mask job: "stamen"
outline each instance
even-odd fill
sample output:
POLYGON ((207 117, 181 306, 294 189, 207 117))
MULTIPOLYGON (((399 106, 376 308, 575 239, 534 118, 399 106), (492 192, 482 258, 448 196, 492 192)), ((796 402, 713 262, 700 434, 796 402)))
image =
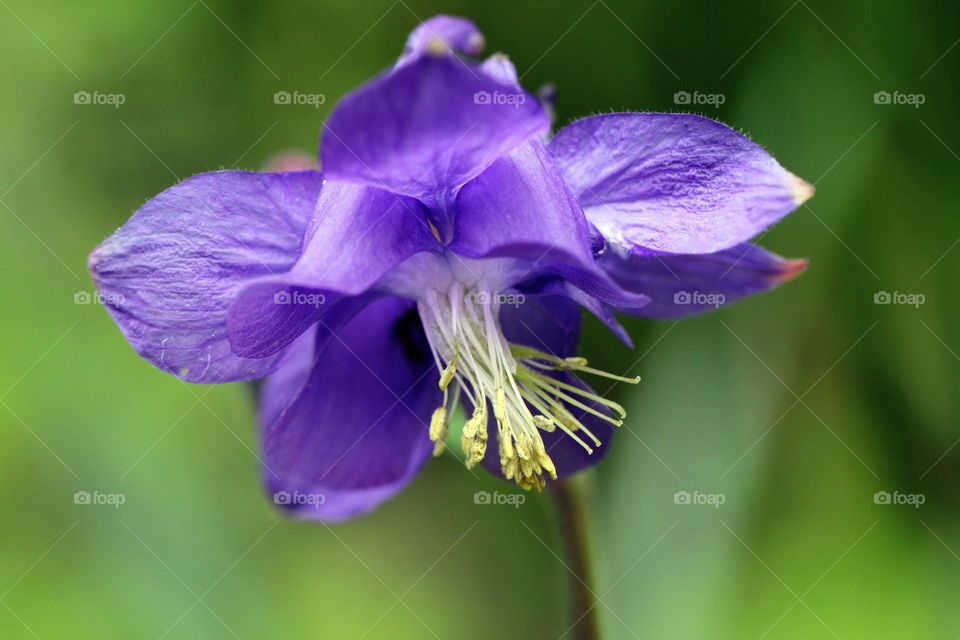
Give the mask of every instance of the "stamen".
POLYGON ((452 359, 444 369, 441 376, 439 384, 440 390, 446 391, 447 387, 453 379, 456 374, 456 358, 452 359))
POLYGON ((486 451, 486 445, 488 436, 486 426, 487 417, 486 412, 487 407, 483 406, 475 409, 471 418, 466 423, 463 430, 461 442, 464 453, 466 457, 465 462, 468 469, 472 469, 475 465, 483 459, 486 451))
POLYGON ((541 490, 549 479, 557 479, 557 470, 545 447, 541 433, 555 432, 558 428, 591 455, 602 442, 571 412, 572 408, 619 427, 626 413, 622 406, 578 385, 557 378, 549 373, 574 372, 590 374, 628 383, 636 383, 640 379, 614 375, 589 367, 585 359, 577 357, 561 358, 533 348, 509 343, 503 335, 498 318, 499 305, 477 288, 467 289, 458 284, 444 292, 430 291, 420 302, 420 313, 440 376, 439 387, 443 392, 443 404, 432 413, 429 435, 435 443, 435 454, 442 454, 448 429, 447 416, 453 412, 461 392, 474 408, 463 429, 461 441, 466 466, 471 469, 485 457, 491 416, 495 424, 499 462, 504 476, 515 481, 521 488, 541 490), (448 387, 455 381, 456 385, 451 398, 448 387))
POLYGON ((621 419, 626 416, 626 412, 620 404, 592 393, 580 387, 566 383, 532 371, 528 370, 527 374, 537 380, 559 388, 564 389, 587 398, 592 401, 605 405, 620 415, 621 419))
POLYGON ((429 431, 429 437, 434 443, 433 456, 439 456, 445 451, 445 441, 448 428, 445 406, 441 406, 436 409, 432 415, 429 431))
POLYGON ((581 357, 572 357, 562 358, 525 346, 512 345, 512 352, 515 357, 526 360, 530 364, 539 368, 561 370, 575 370, 590 374, 631 384, 636 384, 642 379, 638 376, 634 377, 624 377, 586 366, 588 361, 581 357), (552 367, 536 361, 543 360, 552 363, 552 367))
POLYGON ((436 409, 432 415, 429 433, 431 440, 435 441, 442 440, 445 435, 446 429, 447 428, 445 407, 441 406, 436 409))

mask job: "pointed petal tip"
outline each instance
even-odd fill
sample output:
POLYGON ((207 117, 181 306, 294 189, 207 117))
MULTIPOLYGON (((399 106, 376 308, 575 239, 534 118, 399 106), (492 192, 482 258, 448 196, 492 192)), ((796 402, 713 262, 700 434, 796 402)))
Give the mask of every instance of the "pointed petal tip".
POLYGON ((809 260, 805 259, 795 259, 791 260, 785 260, 776 274, 771 277, 771 282, 776 285, 784 283, 795 278, 804 272, 809 264, 809 260))
POLYGON ((483 52, 486 46, 486 40, 484 36, 481 32, 477 31, 470 36, 467 47, 466 53, 472 56, 477 56, 483 52))
POLYGON ((101 270, 103 263, 103 244, 100 244, 93 249, 87 256, 87 269, 95 286, 99 287, 101 278, 101 270))
POLYGON ((87 260, 87 268, 90 273, 95 277, 98 264, 99 260, 98 261, 99 255, 98 257, 99 246, 91 251, 88 255, 87 260))
POLYGON ((814 196, 816 190, 814 186, 803 179, 791 173, 788 176, 788 184, 794 203, 799 206, 814 196))

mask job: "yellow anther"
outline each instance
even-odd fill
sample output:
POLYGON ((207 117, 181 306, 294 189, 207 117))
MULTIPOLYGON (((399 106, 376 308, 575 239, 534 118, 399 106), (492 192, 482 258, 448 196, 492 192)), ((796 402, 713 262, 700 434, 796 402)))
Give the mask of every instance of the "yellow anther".
POLYGON ((506 420, 505 416, 506 412, 506 399, 503 387, 497 387, 493 404, 495 416, 498 422, 505 422, 506 420))
POLYGON ((478 426, 476 418, 478 414, 475 412, 473 417, 466 422, 463 429, 462 436, 467 439, 472 439, 476 433, 478 426))
POLYGON ((538 456, 538 462, 543 469, 547 472, 552 479, 557 480, 557 474, 555 466, 551 458, 545 453, 538 456))
POLYGON ((487 431, 486 409, 484 404, 479 407, 475 408, 472 416, 464 426, 461 439, 461 443, 465 457, 465 463, 468 469, 473 467, 482 460, 485 454, 488 436, 487 431))
POLYGON ((429 429, 429 436, 432 441, 437 442, 441 441, 445 438, 447 429, 446 415, 446 411, 444 406, 439 407, 433 412, 429 429))
POLYGON ((520 439, 515 442, 516 454, 520 459, 525 460, 529 460, 531 456, 527 443, 524 439, 520 439))
POLYGON ((442 373, 439 383, 439 388, 444 391, 446 390, 450 383, 454 378, 456 374, 456 359, 454 358, 447 364, 442 373))
POLYGON ((556 424, 550 419, 542 415, 535 415, 533 418, 533 422, 536 427, 546 432, 553 432, 556 428, 556 424))

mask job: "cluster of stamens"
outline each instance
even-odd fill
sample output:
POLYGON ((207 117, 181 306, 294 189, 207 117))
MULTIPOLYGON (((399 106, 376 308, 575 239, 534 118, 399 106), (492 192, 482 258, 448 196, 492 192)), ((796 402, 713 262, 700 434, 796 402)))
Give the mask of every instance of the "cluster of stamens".
POLYGON ((443 403, 433 412, 429 432, 435 444, 434 455, 444 452, 449 420, 462 392, 474 409, 464 426, 461 441, 466 467, 472 468, 485 457, 487 447, 489 410, 496 421, 499 462, 504 475, 525 489, 543 489, 547 478, 556 479, 557 471, 545 447, 541 432, 554 432, 558 428, 591 454, 602 443, 570 409, 578 410, 579 415, 589 414, 617 426, 621 425, 626 412, 620 405, 596 394, 584 387, 559 379, 561 372, 581 372, 634 384, 640 379, 617 376, 589 367, 585 358, 559 357, 534 348, 509 343, 503 335, 498 318, 499 306, 493 296, 457 285, 446 292, 429 292, 420 303, 420 312, 440 375, 439 387, 443 392, 443 403))

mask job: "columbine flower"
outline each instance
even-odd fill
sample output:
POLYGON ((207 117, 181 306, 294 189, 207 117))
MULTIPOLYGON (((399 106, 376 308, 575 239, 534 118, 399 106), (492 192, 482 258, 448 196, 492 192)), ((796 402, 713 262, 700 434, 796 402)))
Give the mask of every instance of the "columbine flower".
POLYGON ((396 66, 340 100, 322 134, 321 172, 256 173, 224 171, 196 175, 153 198, 90 256, 90 269, 102 294, 124 302, 109 309, 135 350, 156 366, 190 382, 213 383, 264 378, 260 409, 266 481, 285 503, 307 517, 338 521, 370 510, 402 489, 434 452, 443 451, 450 418, 459 403, 468 417, 462 432, 462 456, 468 468, 480 463, 525 488, 536 488, 599 461, 625 411, 579 380, 592 376, 636 382, 594 369, 575 353, 581 306, 597 316, 630 345, 614 312, 656 318, 685 316, 768 289, 799 273, 805 263, 783 259, 747 242, 808 198, 813 190, 744 136, 712 120, 687 114, 615 113, 577 120, 544 143, 550 122, 538 101, 519 86, 513 67, 502 54, 475 64, 484 39, 470 21, 440 16, 413 31, 396 66))

